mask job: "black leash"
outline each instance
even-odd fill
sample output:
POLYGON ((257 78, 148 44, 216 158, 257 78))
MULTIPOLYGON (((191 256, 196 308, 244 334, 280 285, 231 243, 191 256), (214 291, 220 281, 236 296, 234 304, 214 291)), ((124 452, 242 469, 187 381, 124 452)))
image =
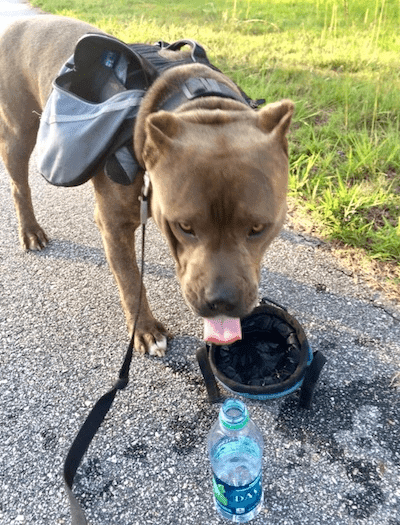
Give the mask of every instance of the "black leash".
POLYGON ((63 474, 66 490, 69 498, 71 515, 72 520, 70 525, 87 525, 88 523, 82 509, 73 493, 72 488, 73 483, 76 472, 90 444, 111 407, 117 392, 126 388, 129 382, 129 372, 133 353, 135 332, 140 312, 143 284, 144 262, 145 234, 145 229, 148 213, 148 202, 150 183, 147 173, 144 176, 144 183, 141 198, 141 207, 140 214, 142 230, 141 255, 141 276, 138 306, 134 322, 133 333, 120 370, 118 379, 113 388, 101 397, 93 407, 86 420, 79 431, 70 448, 64 464, 64 469, 63 474))

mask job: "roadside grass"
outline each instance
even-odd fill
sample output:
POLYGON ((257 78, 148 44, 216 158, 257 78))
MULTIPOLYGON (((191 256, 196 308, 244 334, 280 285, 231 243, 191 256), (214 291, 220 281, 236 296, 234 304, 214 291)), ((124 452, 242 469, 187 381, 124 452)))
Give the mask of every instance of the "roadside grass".
POLYGON ((296 225, 308 225, 308 229, 345 248, 367 256, 362 259, 376 261, 374 272, 382 268, 384 277, 379 286, 390 286, 400 294, 400 34, 400 2, 395 0, 283 0, 215 0, 211 2, 175 0, 113 0, 34 0, 32 4, 50 12, 83 19, 126 41, 153 42, 160 39, 170 41, 185 37, 196 39, 204 45, 211 60, 254 98, 265 98, 269 101, 290 97, 296 104, 296 112, 289 140, 291 145, 290 198, 291 217, 296 225))

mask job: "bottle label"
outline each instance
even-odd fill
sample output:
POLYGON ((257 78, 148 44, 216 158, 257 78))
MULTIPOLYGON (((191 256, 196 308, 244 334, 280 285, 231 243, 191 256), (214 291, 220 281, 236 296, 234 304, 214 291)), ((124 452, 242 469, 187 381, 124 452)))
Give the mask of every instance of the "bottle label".
POLYGON ((226 512, 232 515, 241 515, 249 513, 256 508, 260 501, 262 495, 261 472, 260 475, 248 485, 236 487, 225 483, 214 475, 213 480, 213 491, 218 505, 226 512))

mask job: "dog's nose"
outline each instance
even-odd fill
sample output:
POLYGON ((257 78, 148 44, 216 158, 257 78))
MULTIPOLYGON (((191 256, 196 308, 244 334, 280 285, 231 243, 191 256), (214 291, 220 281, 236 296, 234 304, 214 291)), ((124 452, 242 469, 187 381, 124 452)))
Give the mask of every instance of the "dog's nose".
POLYGON ((237 299, 238 295, 236 289, 233 287, 224 285, 226 286, 222 286, 210 287, 205 290, 205 298, 207 306, 211 314, 214 315, 228 314, 232 313, 237 306, 237 299))
POLYGON ((235 307, 233 304, 222 300, 215 300, 215 301, 211 303, 207 303, 207 305, 211 313, 214 313, 215 315, 228 313, 233 311, 235 307))

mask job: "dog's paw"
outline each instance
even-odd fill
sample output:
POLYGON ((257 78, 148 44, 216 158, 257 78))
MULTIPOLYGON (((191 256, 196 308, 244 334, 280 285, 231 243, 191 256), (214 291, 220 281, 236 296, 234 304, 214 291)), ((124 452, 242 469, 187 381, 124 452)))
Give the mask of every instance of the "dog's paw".
POLYGON ((171 336, 166 329, 159 323, 157 321, 153 329, 141 330, 139 326, 135 331, 134 346, 137 351, 142 354, 148 353, 150 356, 161 357, 165 356, 167 345, 167 338, 171 336))
POLYGON ((23 249, 29 251, 27 250, 39 251, 46 247, 48 243, 48 239, 45 233, 39 225, 33 226, 33 227, 21 229, 20 234, 20 242, 23 249))

